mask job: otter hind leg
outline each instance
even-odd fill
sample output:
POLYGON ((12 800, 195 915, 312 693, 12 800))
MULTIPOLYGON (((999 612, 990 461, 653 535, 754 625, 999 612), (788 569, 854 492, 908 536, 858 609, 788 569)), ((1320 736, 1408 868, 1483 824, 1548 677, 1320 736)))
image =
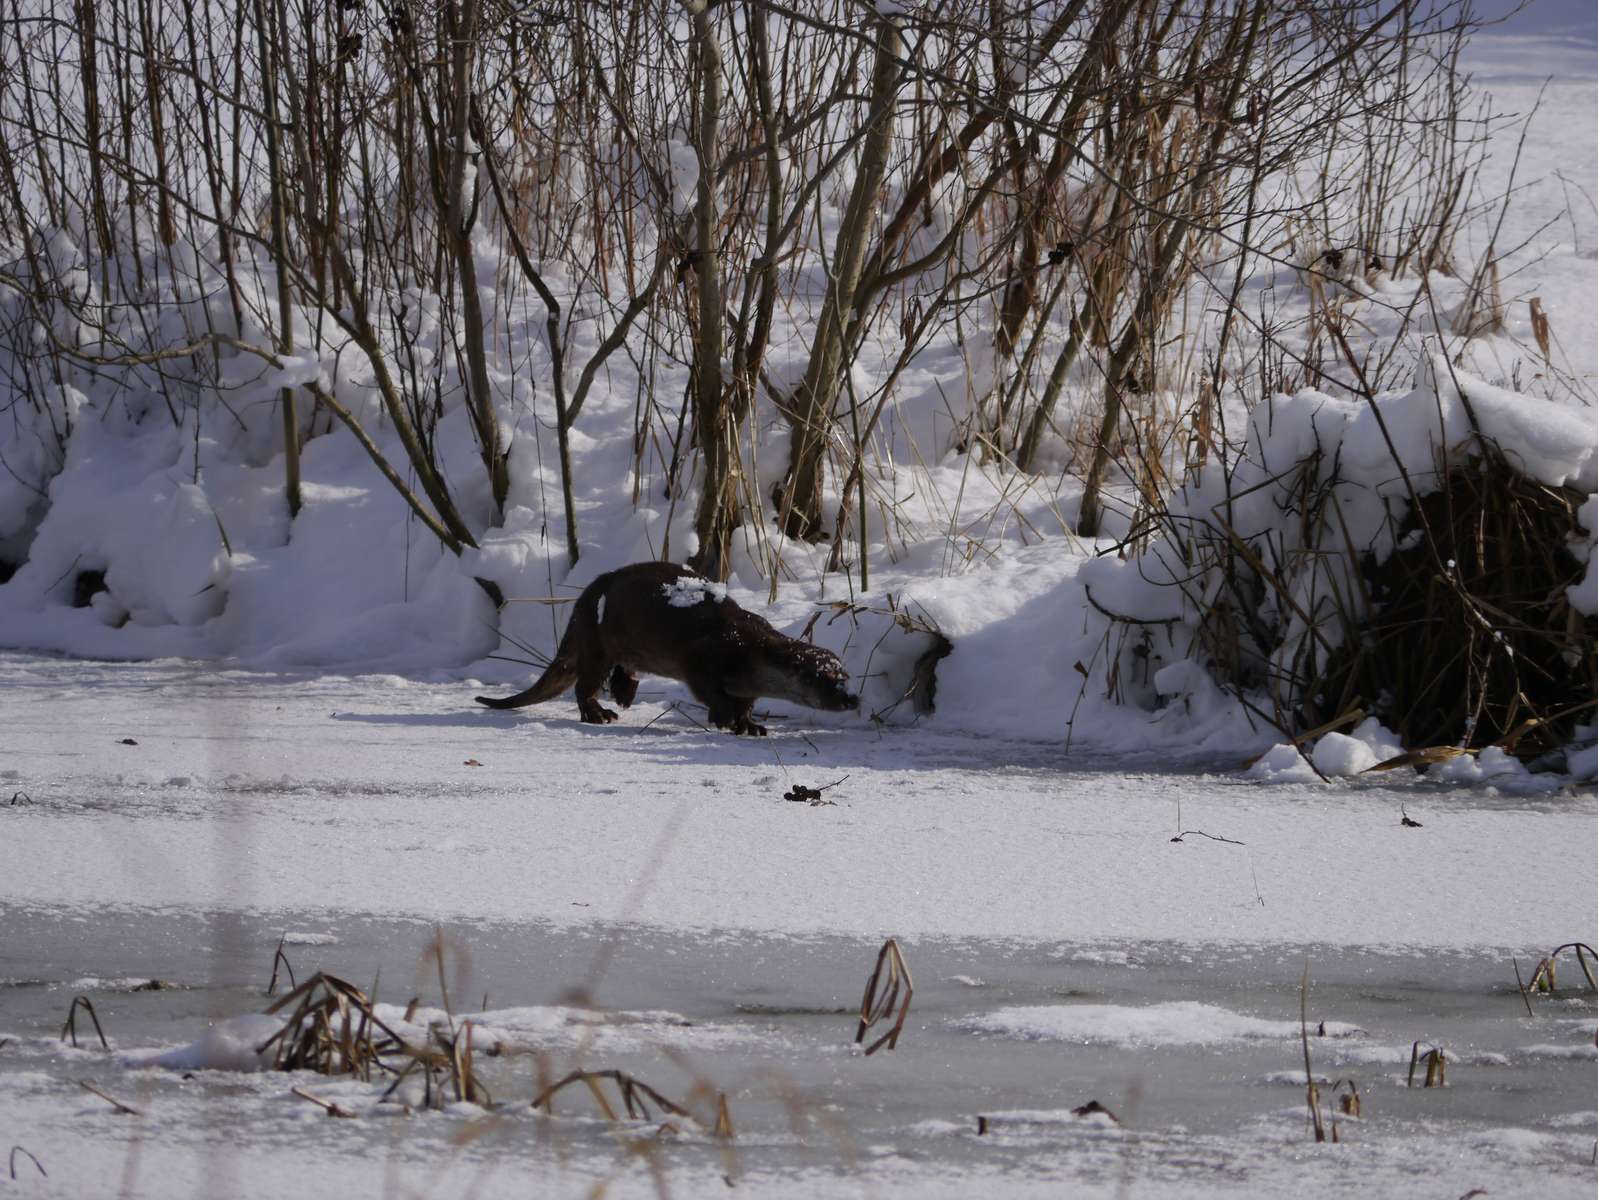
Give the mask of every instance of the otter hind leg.
POLYGON ((604 707, 594 698, 578 697, 580 720, 585 723, 598 724, 608 724, 619 720, 619 714, 614 710, 604 707))
POLYGON ((622 664, 617 664, 611 671, 609 681, 609 691, 615 702, 624 708, 630 707, 636 698, 639 685, 638 676, 622 664))
POLYGON ((599 694, 610 672, 611 664, 602 659, 590 658, 580 662, 575 690, 581 720, 586 723, 606 724, 618 721, 618 712, 600 705, 599 694))

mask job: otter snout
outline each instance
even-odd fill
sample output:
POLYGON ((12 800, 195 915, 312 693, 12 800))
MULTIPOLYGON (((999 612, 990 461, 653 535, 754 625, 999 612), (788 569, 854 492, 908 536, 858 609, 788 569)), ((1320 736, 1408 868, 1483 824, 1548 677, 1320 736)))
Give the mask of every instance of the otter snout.
POLYGON ((860 706, 860 696, 850 690, 848 677, 841 663, 833 656, 822 651, 826 656, 823 667, 812 681, 810 706, 829 711, 844 711, 857 710, 860 706))

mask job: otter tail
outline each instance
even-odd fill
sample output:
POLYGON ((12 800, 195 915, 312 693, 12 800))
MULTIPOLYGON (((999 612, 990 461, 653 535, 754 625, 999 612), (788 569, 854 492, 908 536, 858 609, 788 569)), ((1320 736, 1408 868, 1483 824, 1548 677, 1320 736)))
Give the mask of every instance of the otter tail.
POLYGON ((525 690, 510 697, 500 698, 481 696, 475 698, 477 702, 493 709, 511 709, 540 703, 558 697, 575 683, 578 675, 577 646, 584 641, 592 642, 598 636, 599 606, 604 588, 610 577, 608 573, 597 578, 579 595, 555 656, 538 680, 525 690))
POLYGON ((478 703, 494 709, 511 709, 540 703, 556 697, 574 684, 577 674, 575 663, 558 656, 535 683, 525 690, 512 696, 503 698, 480 696, 475 698, 478 703))

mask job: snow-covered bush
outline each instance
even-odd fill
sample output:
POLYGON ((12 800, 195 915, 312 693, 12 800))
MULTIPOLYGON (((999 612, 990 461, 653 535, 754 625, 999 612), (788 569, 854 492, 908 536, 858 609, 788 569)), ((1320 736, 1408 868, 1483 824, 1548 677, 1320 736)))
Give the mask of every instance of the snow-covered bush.
POLYGON ((1412 743, 1507 744, 1528 753, 1557 743, 1591 696, 1595 643, 1586 575, 1592 532, 1577 516, 1598 486, 1598 415, 1492 387, 1437 357, 1422 365, 1415 387, 1362 401, 1306 391, 1272 400, 1252 413, 1246 449, 1233 461, 1211 463, 1173 496, 1158 517, 1159 532, 1140 553, 1088 563, 1082 577, 1097 602, 1121 623, 1152 632, 1149 656, 1156 691, 1175 697, 1196 686, 1186 664, 1196 661, 1267 721, 1288 732, 1350 724, 1373 712, 1412 743))

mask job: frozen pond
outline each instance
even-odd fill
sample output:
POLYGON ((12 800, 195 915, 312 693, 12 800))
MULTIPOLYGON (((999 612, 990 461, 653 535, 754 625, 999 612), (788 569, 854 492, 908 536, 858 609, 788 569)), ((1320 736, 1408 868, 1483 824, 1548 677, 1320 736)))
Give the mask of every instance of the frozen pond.
POLYGON ((208 1019, 259 1010, 278 936, 297 971, 334 970, 402 1005, 413 995, 440 1002, 432 965, 419 962, 432 930, 415 922, 320 914, 230 915, 117 910, 93 919, 27 910, 9 913, 0 972, 0 1028, 16 1040, 0 1052, 9 1141, 27 1147, 52 1173, 23 1194, 116 1194, 268 1194, 298 1176, 377 1183, 386 1164, 425 1162, 437 1175, 435 1195, 509 1194, 538 1180, 574 1197, 602 1178, 653 1189, 632 1142, 658 1147, 657 1164, 675 1194, 698 1194, 722 1172, 762 1194, 1046 1189, 1067 1181, 1090 1194, 1195 1194, 1211 1189, 1278 1195, 1297 1178, 1318 1191, 1447 1194, 1535 1176, 1544 1195, 1591 1194, 1598 1123, 1598 1008, 1581 999, 1539 1002, 1528 1020, 1506 961, 1451 954, 1407 957, 1314 947, 1309 1008, 1316 1075, 1357 1081, 1364 1120, 1340 1122, 1341 1145, 1314 1147, 1304 1105, 1297 991, 1303 949, 1232 951, 1149 943, 1117 952, 1074 944, 922 939, 905 945, 917 988, 900 1048, 867 1058, 850 1049, 860 990, 877 947, 861 939, 694 935, 609 927, 558 930, 536 924, 445 928, 454 1005, 525 1052, 477 1060, 498 1107, 409 1114, 377 1103, 388 1083, 136 1068, 122 1055, 131 1048, 167 1048, 197 1039, 208 1019), (539 1082, 578 1067, 622 1069, 680 1100, 701 1080, 727 1094, 737 1133, 728 1152, 692 1128, 658 1142, 659 1117, 615 1131, 579 1086, 559 1099, 554 1121, 528 1113, 539 1082), (1444 1089, 1406 1088, 1408 1054, 1415 1038, 1443 1045, 1450 1061, 1444 1089), (90 996, 114 1046, 104 1053, 80 1016, 78 1052, 54 1041, 72 995, 90 996), (288 1091, 295 1084, 362 1114, 335 1122, 288 1091), (608 1019, 563 1009, 586 980, 608 1019), (75 1083, 87 1078, 141 1115, 122 1115, 75 1083), (1068 1113, 1093 1099, 1114 1111, 1124 1124, 1068 1113), (152 977, 172 987, 138 991, 152 977))
POLYGON ((1572 960, 1561 962, 1561 993, 1527 1016, 1512 974, 1560 942, 1598 936, 1598 890, 1590 886, 1594 799, 1570 788, 1442 788, 1418 782, 1259 785, 1216 763, 1162 770, 1152 757, 1108 763, 1046 746, 788 717, 764 742, 702 733, 654 697, 604 731, 579 726, 565 704, 510 718, 471 710, 469 683, 260 676, 174 663, 121 666, 0 658, 0 768, 18 803, 0 805, 0 1138, 20 1196, 583 1195, 608 1180, 611 1195, 775 1195, 1190 1195, 1519 1194, 1590 1196, 1598 1180, 1598 1013, 1572 960), (496 1106, 428 1110, 380 1102, 388 1081, 149 1068, 145 1059, 199 1039, 209 1022, 260 1011, 279 936, 295 972, 333 971, 395 1006, 441 1004, 435 970, 419 963, 436 927, 445 935, 453 1011, 506 1053, 476 1060, 496 1106), (576 1068, 624 1070, 706 1116, 709 1095, 725 1091, 737 1136, 724 1145, 682 1120, 612 1127, 580 1087, 561 1093, 552 1120, 528 1111, 540 1083, 576 1068), (866 1058, 850 1047, 865 977, 886 934, 899 935, 916 983, 900 1047, 866 1058), (1298 981, 1309 960, 1311 1051, 1328 1123, 1337 1115, 1336 1082, 1356 1081, 1363 1120, 1340 1119, 1338 1146, 1313 1144, 1302 1085, 1298 981), (1447 1087, 1405 1087, 1414 1041, 1446 1049, 1447 1087), (80 1013, 78 1051, 56 1040, 74 994, 91 998, 113 1046, 104 1052, 80 1013), (783 801, 786 786, 830 784, 825 807, 783 801), (331 1121, 293 1085, 360 1114, 331 1121), (121 1114, 78 1082, 86 1079, 139 1115, 121 1114), (1071 1115, 1092 1100, 1121 1118, 1071 1115))

